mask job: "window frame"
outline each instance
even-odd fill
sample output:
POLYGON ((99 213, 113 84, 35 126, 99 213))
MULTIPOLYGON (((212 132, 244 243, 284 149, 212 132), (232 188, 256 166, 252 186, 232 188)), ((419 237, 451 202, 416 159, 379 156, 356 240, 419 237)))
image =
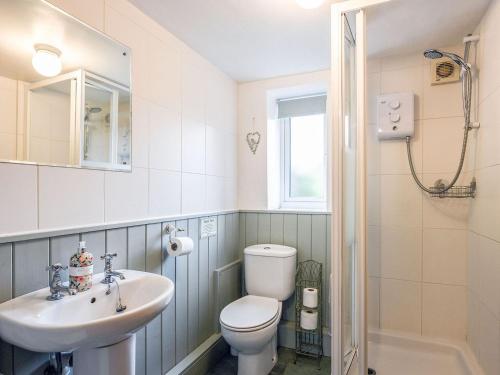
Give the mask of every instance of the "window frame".
POLYGON ((324 186, 322 198, 304 197, 297 197, 295 198, 290 196, 291 155, 291 117, 278 119, 280 130, 280 209, 302 209, 321 210, 323 211, 327 209, 327 165, 328 161, 327 138, 327 117, 325 112, 323 115, 323 140, 324 144, 323 163, 323 176, 324 186))

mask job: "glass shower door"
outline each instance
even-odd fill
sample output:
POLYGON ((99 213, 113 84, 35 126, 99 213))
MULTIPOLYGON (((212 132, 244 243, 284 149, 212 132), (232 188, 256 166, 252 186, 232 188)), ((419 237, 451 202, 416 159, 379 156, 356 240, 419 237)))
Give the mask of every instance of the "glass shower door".
POLYGON ((357 167, 356 106, 356 68, 355 39, 351 31, 355 26, 355 19, 350 19, 344 14, 343 30, 344 28, 342 77, 343 100, 342 104, 343 124, 342 193, 342 237, 341 250, 342 272, 342 336, 344 373, 347 371, 355 353, 355 338, 356 290, 355 286, 356 266, 356 249, 357 243, 356 239, 357 221, 357 185, 356 176, 357 167))

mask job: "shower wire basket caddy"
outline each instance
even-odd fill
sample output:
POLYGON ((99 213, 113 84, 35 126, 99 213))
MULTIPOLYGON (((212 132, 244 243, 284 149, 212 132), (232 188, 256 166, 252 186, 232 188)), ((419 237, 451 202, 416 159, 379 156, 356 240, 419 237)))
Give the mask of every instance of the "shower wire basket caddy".
POLYGON ((296 363, 298 355, 316 358, 319 370, 321 359, 323 355, 322 308, 322 264, 312 260, 299 262, 296 275, 295 328, 296 340, 295 361, 296 363), (302 310, 308 310, 313 312, 317 312, 317 324, 315 329, 304 329, 301 325, 301 314, 302 310), (304 300, 303 297, 304 289, 312 288, 317 289, 317 306, 313 308, 303 305, 304 300))
POLYGON ((437 180, 434 186, 428 187, 432 191, 436 191, 430 193, 430 196, 436 198, 475 198, 476 188, 476 181, 474 177, 471 182, 468 186, 454 186, 449 189, 445 192, 441 192, 445 186, 442 180, 437 180))

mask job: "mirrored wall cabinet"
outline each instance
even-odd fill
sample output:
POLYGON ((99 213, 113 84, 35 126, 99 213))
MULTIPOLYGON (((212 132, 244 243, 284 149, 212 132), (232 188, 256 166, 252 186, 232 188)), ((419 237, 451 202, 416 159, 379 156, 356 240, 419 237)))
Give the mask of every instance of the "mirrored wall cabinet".
POLYGON ((3 11, 0 15, 0 161, 15 162, 125 171, 131 171, 131 101, 130 78, 130 49, 84 24, 42 0, 0 0, 0 6, 3 11))

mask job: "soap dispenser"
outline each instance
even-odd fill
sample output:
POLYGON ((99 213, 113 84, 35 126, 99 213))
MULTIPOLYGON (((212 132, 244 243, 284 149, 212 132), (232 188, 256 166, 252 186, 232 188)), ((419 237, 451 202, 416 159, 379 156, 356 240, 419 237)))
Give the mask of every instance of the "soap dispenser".
POLYGON ((93 267, 93 255, 86 250, 86 241, 80 241, 78 250, 70 259, 69 266, 69 281, 70 283, 69 288, 81 292, 90 289, 92 285, 93 267))

